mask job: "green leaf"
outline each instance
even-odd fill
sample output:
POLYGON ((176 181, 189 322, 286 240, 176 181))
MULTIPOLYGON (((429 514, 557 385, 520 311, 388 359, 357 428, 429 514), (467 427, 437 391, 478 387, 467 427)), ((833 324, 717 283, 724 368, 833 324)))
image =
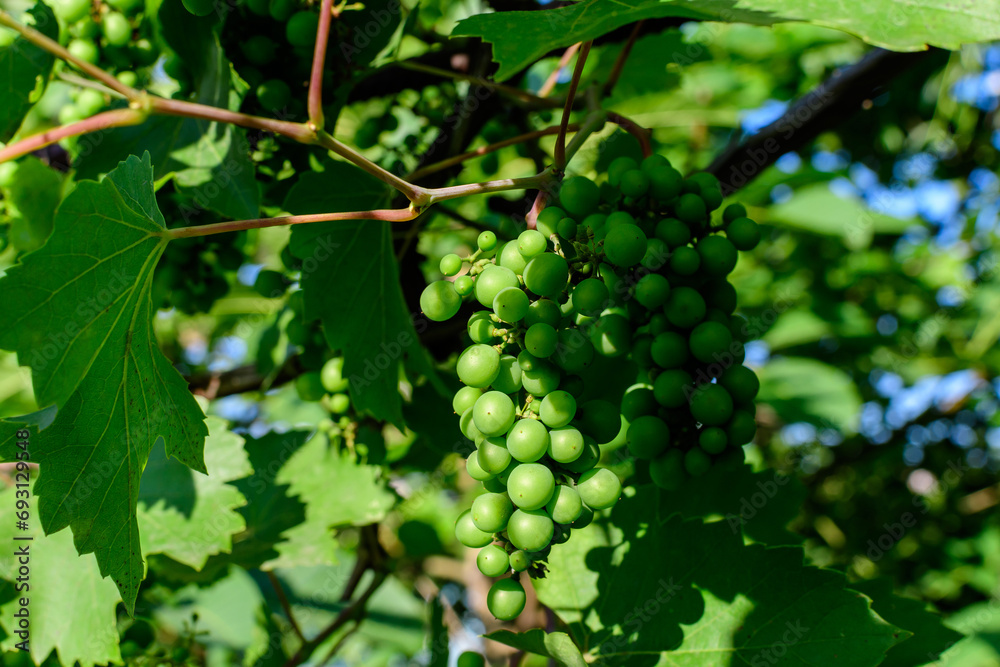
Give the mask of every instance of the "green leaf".
MULTIPOLYGON (((350 377, 352 399, 358 411, 369 411, 376 419, 402 424, 402 408, 398 388, 400 363, 407 359, 426 366, 425 351, 421 348, 399 285, 398 267, 393 253, 391 224, 383 221, 338 221, 294 226, 290 246, 292 253, 303 260, 302 283, 306 317, 323 321, 325 337, 331 348, 342 351, 345 358, 344 374, 350 377)), ((351 165, 336 162, 327 165, 323 173, 312 172, 302 175, 288 193, 283 207, 296 215, 374 209, 389 203, 388 186, 351 165)))
MULTIPOLYGON (((91 667, 121 661, 118 645, 116 606, 121 598, 113 583, 103 578, 93 557, 77 555, 71 535, 67 531, 45 536, 34 517, 38 517, 38 501, 32 494, 29 504, 31 517, 28 531, 17 531, 11 514, 0 525, 0 537, 7 546, 0 560, 0 578, 14 582, 18 576, 19 563, 13 552, 24 546, 29 550, 30 589, 18 592, 17 598, 0 607, 0 623, 9 635, 3 642, 4 648, 9 650, 22 639, 16 635, 17 621, 13 613, 21 608, 19 598, 29 598, 30 628, 30 655, 35 664, 41 665, 54 649, 61 665, 72 665, 77 662, 83 667, 91 667), (14 541, 14 537, 32 537, 30 541, 14 541)), ((9 487, 0 492, 0 500, 5 508, 14 508, 16 489, 9 487)))
POLYGON ((61 199, 64 178, 62 174, 42 163, 37 157, 27 156, 18 161, 10 187, 0 189, 8 205, 7 212, 11 217, 11 243, 17 250, 28 252, 36 250, 42 246, 52 231, 56 209, 61 199))
POLYGON ((209 416, 205 421, 209 431, 204 450, 207 475, 196 473, 175 460, 167 458, 162 445, 155 446, 143 474, 140 487, 138 521, 144 554, 161 553, 196 569, 201 569, 211 555, 232 550, 232 535, 246 529, 245 520, 235 509, 246 505, 246 499, 235 486, 227 483, 251 475, 253 471, 243 447, 243 439, 227 430, 225 420, 209 416))
POLYGON ((964 636, 944 625, 941 615, 932 610, 925 602, 893 595, 891 581, 886 578, 855 583, 850 587, 873 599, 872 608, 887 621, 912 633, 912 637, 890 649, 885 660, 880 667, 915 667, 933 662, 946 650, 960 640, 964 636))
POLYGON ((847 589, 844 576, 839 572, 804 566, 801 548, 744 544, 742 536, 721 522, 684 521, 675 516, 664 520, 664 507, 656 491, 647 487, 620 501, 611 513, 612 525, 606 528, 597 522, 573 535, 573 539, 552 549, 547 577, 534 582, 539 599, 568 623, 575 642, 606 665, 702 667, 767 664, 777 667, 842 664, 863 667, 879 665, 888 649, 909 634, 889 624, 871 610, 868 598, 847 589))
POLYGON ((757 400, 772 405, 785 423, 804 421, 821 426, 832 426, 846 433, 855 433, 862 401, 854 382, 844 371, 814 359, 798 357, 779 357, 771 360, 757 372, 762 385, 757 400))
MULTIPOLYGON (((259 215, 260 193, 245 131, 234 126, 199 119, 156 116, 139 125, 116 129, 105 133, 99 145, 78 160, 76 166, 81 177, 94 178, 112 168, 121 155, 144 151, 151 152, 157 182, 172 174, 178 187, 188 198, 179 205, 185 223, 205 209, 233 219, 255 218, 259 215)), ((195 74, 196 102, 237 111, 247 88, 238 78, 225 58, 217 37, 212 31, 201 29, 199 38, 189 36, 188 43, 203 47, 195 74)), ((186 10, 176 3, 164 3, 160 13, 186 10)), ((185 20, 204 25, 188 14, 185 20)))
POLYGON ((792 21, 808 22, 841 30, 855 35, 874 45, 901 51, 923 50, 928 44, 954 50, 964 43, 993 40, 1000 36, 1000 0, 991 0, 960 6, 946 0, 914 0, 903 7, 891 0, 875 0, 861 4, 827 0, 739 0, 731 3, 714 0, 584 0, 563 7, 538 11, 510 11, 475 15, 460 22, 451 34, 478 37, 492 44, 494 59, 500 66, 496 74, 497 81, 507 79, 551 51, 602 35, 624 25, 645 19, 671 17, 710 21, 742 22, 763 25, 792 21))
POLYGON ((537 628, 521 633, 516 633, 506 630, 501 630, 485 635, 485 637, 520 650, 551 658, 564 667, 586 667, 586 663, 579 649, 568 635, 562 632, 548 632, 537 628))
MULTIPOLYGON (((0 142, 6 142, 16 133, 28 111, 44 90, 54 61, 53 56, 46 51, 32 44, 19 35, 7 46, 0 49, 0 124, 0 142)), ((39 1, 28 13, 32 18, 33 27, 51 39, 58 39, 59 27, 51 9, 39 1)))
MULTIPOLYGON (((153 269, 165 246, 164 221, 155 203, 149 154, 141 159, 131 156, 101 182, 81 182, 59 207, 52 236, 42 249, 27 255, 0 280, 9 316, 0 321, 0 347, 17 351, 20 363, 30 365, 38 404, 60 406, 53 424, 32 436, 32 460, 40 464, 41 476, 36 486, 43 529, 50 535, 70 525, 79 553, 95 553, 103 575, 112 577, 119 587, 127 610, 131 613, 143 573, 136 509, 141 474, 156 439, 163 438, 166 454, 199 471, 206 471, 202 452, 206 429, 201 411, 182 378, 158 348, 151 322, 154 311, 150 297, 153 269)), ((0 442, 0 459, 13 460, 15 451, 9 442, 0 442)))
POLYGON ((841 197, 832 192, 827 184, 820 183, 799 189, 787 202, 770 206, 765 222, 772 225, 808 231, 819 234, 842 237, 848 248, 859 249, 867 247, 875 234, 885 234, 898 235, 915 225, 917 221, 896 218, 874 211, 859 199, 841 197))
POLYGON ((249 667, 279 667, 285 664, 288 658, 283 646, 282 641, 284 634, 266 604, 262 604, 257 608, 256 621, 252 635, 252 643, 246 650, 243 664, 249 667))
POLYGON ((774 323, 763 336, 762 340, 773 350, 778 350, 816 342, 833 332, 833 327, 824 319, 809 310, 800 308, 782 313, 774 323))

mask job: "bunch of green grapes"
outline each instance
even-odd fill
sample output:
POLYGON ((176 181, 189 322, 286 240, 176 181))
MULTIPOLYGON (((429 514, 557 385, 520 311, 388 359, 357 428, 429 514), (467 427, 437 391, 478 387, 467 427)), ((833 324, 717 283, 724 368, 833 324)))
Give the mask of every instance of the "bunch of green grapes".
POLYGON ((710 215, 723 201, 718 180, 704 172, 685 179, 663 157, 654 155, 639 163, 627 157, 612 161, 603 187, 584 177, 569 178, 562 186, 557 204, 542 210, 535 226, 504 245, 490 231, 479 235, 477 251, 467 258, 445 255, 439 268, 448 279, 431 283, 420 296, 424 315, 439 322, 455 316, 465 299, 482 307, 468 321, 469 347, 458 357, 457 374, 464 385, 452 400, 463 432, 477 446, 466 462, 470 476, 482 482, 486 490, 458 520, 455 534, 465 546, 481 549, 476 560, 482 573, 495 578, 513 570, 514 576, 496 581, 487 602, 494 617, 509 621, 522 611, 526 595, 516 575, 545 560, 549 545, 567 540, 572 529, 588 525, 596 511, 612 507, 622 492, 619 478, 601 465, 602 445, 625 439, 629 450, 661 488, 674 489, 685 477, 703 475, 717 457, 750 441, 755 433, 753 401, 759 386, 753 372, 743 366, 742 319, 735 315, 736 292, 726 278, 735 266, 738 250, 750 250, 760 241, 760 231, 739 203, 727 207, 713 226, 710 215), (609 396, 600 376, 586 372, 599 356, 619 360, 635 373, 636 383, 621 395, 609 396))

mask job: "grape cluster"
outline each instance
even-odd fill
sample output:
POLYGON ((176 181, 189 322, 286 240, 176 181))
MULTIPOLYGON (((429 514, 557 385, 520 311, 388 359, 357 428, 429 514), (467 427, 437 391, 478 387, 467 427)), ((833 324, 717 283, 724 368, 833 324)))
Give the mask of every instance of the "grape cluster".
POLYGON ((467 258, 446 254, 439 268, 448 279, 432 282, 421 295, 421 308, 429 319, 443 321, 456 315, 465 299, 482 307, 469 318, 467 330, 472 343, 457 359, 457 375, 464 385, 452 399, 463 433, 477 445, 466 461, 469 474, 486 488, 456 523, 456 537, 466 546, 480 549, 476 560, 483 574, 495 578, 513 570, 514 576, 493 583, 487 606, 497 619, 510 620, 522 611, 526 594, 516 575, 545 561, 549 545, 567 540, 571 529, 589 525, 594 512, 612 507, 623 489, 616 473, 599 465, 603 445, 625 440, 639 470, 647 468, 652 481, 666 489, 676 488, 686 477, 704 475, 715 458, 752 440, 755 430, 753 402, 760 384, 752 371, 742 366, 744 320, 734 314, 737 293, 726 277, 736 266, 738 250, 750 250, 760 241, 760 231, 741 204, 732 204, 712 220, 723 199, 718 180, 703 172, 685 179, 662 156, 654 155, 640 162, 624 157, 612 161, 603 186, 581 176, 565 180, 557 204, 543 209, 535 226, 502 246, 491 231, 480 234, 477 251, 467 258), (586 371, 598 357, 616 358, 634 372, 636 382, 620 396, 609 396, 586 371))

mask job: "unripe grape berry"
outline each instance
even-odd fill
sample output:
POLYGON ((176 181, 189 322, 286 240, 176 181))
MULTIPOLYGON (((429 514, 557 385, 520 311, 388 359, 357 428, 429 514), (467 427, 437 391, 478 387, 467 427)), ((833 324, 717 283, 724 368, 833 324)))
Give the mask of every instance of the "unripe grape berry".
POLYGON ((639 263, 646 251, 647 239, 645 235, 638 226, 628 225, 618 225, 609 230, 604 241, 604 250, 610 262, 620 267, 629 268, 639 263))
POLYGON ((575 418, 576 410, 576 401, 572 395, 565 391, 553 391, 545 396, 541 403, 540 416, 544 424, 551 428, 566 426, 575 418))
POLYGON ((504 471, 509 464, 512 458, 506 447, 505 439, 502 437, 486 437, 478 443, 477 448, 479 465, 487 472, 493 474, 498 474, 504 471))
POLYGON ((702 429, 699 435, 699 446, 706 452, 710 454, 719 454, 725 449, 728 443, 726 434, 723 429, 716 427, 709 427, 702 429))
POLYGON ((716 426, 725 423, 733 413, 733 400, 724 388, 716 384, 708 384, 698 388, 690 397, 690 409, 693 417, 699 422, 708 426, 716 426))
POLYGON ((667 331, 656 336, 653 340, 650 353, 654 362, 662 368, 667 369, 680 367, 688 359, 688 344, 686 339, 678 333, 671 331, 667 331))
MULTIPOLYGON (((122 13, 116 11, 112 11, 107 13, 103 16, 101 25, 102 31, 109 44, 115 46, 124 46, 131 40, 132 32, 132 28, 128 20, 122 13)), ((204 0, 208 13, 212 12, 213 4, 212 0, 204 0)), ((191 1, 197 3, 203 0, 184 0, 186 8, 191 1)), ((196 14, 200 16, 205 14, 196 14)))
POLYGON ((670 323, 679 328, 688 328, 692 327, 704 318, 707 308, 704 300, 698 292, 689 287, 679 287, 671 290, 664 311, 670 323))
POLYGON ((516 358, 511 355, 502 355, 500 361, 500 371, 497 377, 491 384, 491 388, 506 394, 512 394, 518 391, 522 386, 522 372, 520 367, 517 362, 516 358))
POLYGON ((643 197, 647 194, 650 186, 650 179, 645 173, 638 169, 623 173, 621 177, 619 187, 623 195, 636 199, 643 197))
POLYGON ((478 481, 485 482, 498 476, 485 471, 480 464, 478 458, 478 451, 474 451, 466 458, 466 469, 470 477, 478 481))
POLYGON ((343 374, 344 361, 343 357, 334 357, 327 361, 324 365, 321 371, 321 379, 323 388, 328 392, 335 393, 347 391, 349 387, 349 380, 343 374))
POLYGON ((521 321, 527 313, 530 305, 530 299, 524 291, 516 287, 509 287, 503 289, 494 296, 493 307, 493 311, 503 322, 514 323, 521 321))
POLYGON ((651 273, 644 276, 639 280, 634 289, 634 295, 637 301, 649 310, 656 310, 666 303, 669 293, 670 287, 669 283, 665 277, 656 273, 651 273))
POLYGON ((502 289, 510 287, 521 287, 517 277, 510 269, 490 264, 478 276, 475 280, 475 295, 480 304, 486 308, 492 308, 495 297, 502 289))
POLYGON ((477 443, 486 437, 476 426, 474 420, 474 414, 473 409, 467 409, 460 417, 459 425, 462 432, 467 438, 477 443))
POLYGON ((546 238, 542 233, 536 230, 529 229, 524 231, 518 236, 517 243, 517 250, 524 258, 529 260, 542 253, 545 252, 547 243, 546 238))
POLYGON ((269 8, 269 12, 272 18, 276 21, 284 23, 289 19, 296 10, 297 0, 270 0, 269 8))
POLYGON ((631 170, 638 169, 639 165, 635 160, 629 157, 623 156, 614 159, 609 165, 607 171, 608 177, 608 181, 613 187, 618 187, 623 174, 631 170))
POLYGON ((273 41, 265 36, 261 35, 254 35, 240 45, 241 50, 248 61, 255 65, 260 66, 268 64, 274 60, 277 52, 277 44, 273 41))
POLYGON ((719 180, 709 172, 698 172, 690 176, 688 180, 696 184, 698 187, 697 191, 705 202, 708 210, 713 210, 719 207, 723 199, 719 180))
POLYGON ((439 265, 439 269, 443 275, 451 277, 460 273, 463 265, 462 259, 456 254, 448 254, 441 258, 439 265))
POLYGON ((523 586, 518 582, 509 578, 497 580, 489 590, 487 598, 487 605, 490 612, 497 620, 508 621, 515 619, 523 610, 526 603, 526 596, 523 586))
MULTIPOLYGON (((560 370, 551 363, 545 360, 541 360, 529 371, 522 366, 522 386, 529 393, 536 397, 543 397, 552 391, 558 389, 561 378, 560 370)), ((530 405, 538 405, 537 400, 530 405)))
POLYGON ((599 462, 601 457, 601 451, 596 442, 591 438, 585 435, 582 452, 575 460, 561 463, 562 467, 573 472, 582 473, 594 468, 599 462))
POLYGON ((600 191, 597 185, 588 178, 576 176, 565 180, 559 194, 560 204, 568 213, 578 219, 583 219, 597 208, 600 200, 600 191))
POLYGON ((748 410, 735 410, 731 418, 725 427, 728 442, 734 446, 739 447, 752 441, 756 432, 756 425, 754 413, 748 410))
POLYGON ((585 446, 583 435, 575 428, 568 426, 554 428, 549 431, 550 441, 548 452, 549 456, 558 463, 566 464, 575 461, 583 454, 585 446))
POLYGON ((629 450, 635 458, 652 459, 658 457, 669 445, 670 432, 666 423, 658 417, 651 415, 637 417, 630 425, 627 433, 629 450))
POLYGON ((471 548, 479 548, 485 546, 493 541, 493 533, 482 531, 474 524, 471 510, 467 510, 459 516, 456 522, 455 530, 456 538, 465 546, 471 548))
POLYGON ((507 481, 507 489, 511 500, 522 510, 536 510, 543 507, 551 499, 555 486, 554 477, 550 469, 542 464, 534 463, 523 463, 514 468, 507 481))
POLYGON ((514 459, 520 462, 529 463, 539 460, 544 456, 548 448, 550 440, 549 432, 541 422, 533 419, 519 419, 507 434, 506 442, 508 450, 514 459))
POLYGON ((664 156, 657 154, 652 154, 652 155, 645 157, 640 164, 640 168, 643 172, 648 174, 657 169, 665 167, 671 167, 669 160, 664 156))
POLYGON ((206 16, 212 13, 214 9, 214 4, 213 0, 182 0, 183 6, 193 15, 201 17, 206 16))
POLYGON ((707 218, 708 212, 705 202, 700 196, 692 193, 688 193, 680 196, 675 206, 675 214, 678 219, 690 225, 698 225, 704 223, 707 218))
POLYGON ((554 525, 547 513, 542 510, 529 510, 517 509, 513 514, 508 522, 507 533, 510 542, 518 549, 530 552, 538 551, 546 547, 550 542, 554 533, 554 525))
POLYGON ((610 508, 618 501, 622 489, 620 481, 614 473, 606 468, 596 468, 582 474, 577 485, 577 490, 585 504, 592 509, 597 510, 610 508))
POLYGON ((477 239, 477 245, 481 251, 488 252, 494 250, 497 246, 498 241, 495 233, 491 231, 482 231, 477 239))
POLYGON ((650 462, 650 476, 656 485, 666 490, 674 490, 682 484, 686 476, 684 466, 684 453, 676 449, 672 449, 650 462))
POLYGON ((452 403, 452 406, 455 413, 461 415, 467 410, 473 407, 476 401, 482 394, 482 390, 472 387, 464 386, 455 393, 452 403))
POLYGON ((509 555, 509 563, 511 568, 516 572, 526 571, 530 563, 527 553, 521 550, 516 550, 509 555))
POLYGON ((475 282, 473 278, 467 275, 463 275, 456 278, 453 284, 457 293, 463 297, 473 293, 475 286, 475 282))
POLYGON ((578 492, 572 487, 565 485, 557 485, 552 497, 546 506, 546 510, 555 522, 561 524, 570 524, 582 514, 583 508, 582 500, 578 492))
POLYGON ((509 558, 505 551, 499 546, 490 544, 480 550, 477 556, 477 566, 481 573, 488 577, 498 577, 506 573, 509 568, 509 558))
POLYGON ((674 250, 670 258, 670 267, 673 272, 679 275, 686 276, 695 274, 698 270, 701 264, 701 258, 698 252, 693 248, 689 246, 680 246, 674 250))
POLYGON ((92 7, 90 0, 63 0, 60 2, 56 2, 52 4, 53 11, 58 17, 63 19, 68 24, 73 24, 89 15, 92 7))
POLYGON ((526 287, 534 293, 540 296, 554 297, 558 295, 565 289, 569 274, 569 268, 565 258, 552 253, 543 253, 531 259, 525 269, 523 275, 526 287))
POLYGON ((300 399, 307 402, 312 402, 319 401, 325 393, 323 384, 320 372, 310 372, 297 376, 295 383, 295 387, 300 399))
POLYGON ((524 319, 524 325, 528 327, 532 326, 537 323, 544 323, 554 328, 557 326, 562 318, 562 314, 557 303, 548 299, 539 299, 532 302, 524 319))
POLYGON ((734 245, 726 238, 716 235, 712 235, 704 238, 699 241, 696 248, 701 260, 701 266, 704 271, 713 276, 724 277, 730 273, 735 267, 738 259, 738 253, 734 245))
POLYGON ((311 11, 299 11, 292 15, 289 19, 286 25, 286 38, 291 45, 299 47, 312 47, 316 40, 319 21, 319 15, 311 11))
POLYGON ((572 239, 576 238, 578 231, 578 224, 571 218, 563 218, 557 225, 557 234, 563 238, 572 240, 572 239))
POLYGON ((689 342, 691 354, 700 361, 707 364, 717 361, 721 356, 727 353, 732 341, 732 336, 728 326, 714 321, 707 321, 699 324, 691 331, 689 342))
POLYGON ((593 278, 586 278, 575 287, 570 295, 573 307, 578 313, 588 316, 596 316, 607 306, 609 294, 606 285, 600 280, 593 278))
POLYGON ((500 355, 495 349, 487 345, 477 344, 467 348, 458 359, 456 370, 459 378, 464 384, 474 387, 481 388, 489 386, 495 380, 499 373, 500 361, 500 355))
POLYGON ((663 166, 650 169, 647 172, 650 181, 649 194, 656 199, 663 202, 667 202, 678 196, 681 191, 682 176, 678 171, 669 166, 663 166))
POLYGON ((472 314, 469 319, 467 325, 467 332, 473 342, 483 344, 491 345, 496 342, 497 338, 496 333, 496 328, 489 312, 485 311, 477 311, 472 314))
POLYGON ((718 382, 729 392, 735 403, 740 404, 747 404, 753 401, 760 389, 760 382, 756 374, 750 369, 741 365, 734 365, 723 372, 718 382))
POLYGON ((485 658, 481 655, 471 651, 466 651, 460 655, 456 664, 456 667, 486 667, 485 658))
POLYGON ((256 91, 258 101, 264 109, 273 110, 278 110, 284 108, 288 103, 291 97, 291 91, 288 85, 283 81, 279 79, 270 79, 259 85, 256 91))
POLYGON ((91 40, 73 39, 67 46, 68 51, 74 56, 79 59, 90 64, 96 65, 100 57, 98 46, 91 40))
POLYGON ((693 379, 685 370, 673 369, 658 374, 653 383, 653 392, 656 402, 667 408, 677 408, 685 404, 688 395, 693 389, 693 379))
POLYGON ((92 116, 99 112, 105 105, 105 96, 99 91, 91 89, 85 89, 80 91, 75 105, 80 114, 86 117, 92 116))
POLYGON ((508 521, 514 510, 512 503, 506 495, 499 493, 486 493, 479 496, 474 500, 471 510, 471 519, 475 527, 481 531, 491 534, 503 531, 506 527, 508 521))
POLYGON ((747 217, 747 208, 742 204, 738 203, 734 203, 729 205, 724 209, 722 218, 724 223, 728 224, 738 218, 747 217))
POLYGON ((590 331, 591 342, 598 353, 608 357, 617 357, 627 353, 631 345, 632 330, 628 319, 615 313, 611 313, 602 316, 595 322, 590 331))
MULTIPOLYGON (((497 436, 505 434, 512 427, 515 417, 515 407, 510 397, 500 391, 488 391, 478 398, 473 409, 473 417, 477 428, 487 437, 497 436)), ((484 469, 491 470, 486 465, 484 469)))
POLYGON ((707 473, 711 465, 711 458, 702 450, 697 448, 693 448, 686 453, 684 459, 684 466, 686 471, 693 477, 698 477, 707 473))
POLYGON ((728 222, 726 230, 726 236, 738 250, 750 251, 759 244, 761 237, 761 233, 759 227, 756 222, 746 217, 738 217, 728 222))
POLYGON ((686 245, 691 239, 690 229, 685 223, 675 218, 665 218, 657 223, 655 230, 655 236, 665 242, 669 248, 674 249, 686 245))
POLYGON ((546 358, 550 356, 555 352, 558 341, 558 339, 555 329, 550 325, 543 323, 539 323, 533 325, 528 328, 524 336, 524 345, 526 350, 535 357, 542 358, 546 358))
POLYGON ((579 329, 573 328, 561 329, 557 334, 559 341, 555 352, 551 358, 559 367, 570 373, 577 373, 581 372, 590 366, 594 360, 595 352, 593 345, 583 334, 579 329))
POLYGON ((432 321, 445 321, 456 315, 461 306, 462 299, 455 289, 454 285, 449 281, 441 280, 430 283, 422 292, 419 301, 422 312, 432 321))
POLYGON ((566 212, 561 208, 553 206, 549 206, 539 213, 536 222, 537 228, 547 239, 551 234, 556 233, 556 229, 558 222, 566 216, 566 212))

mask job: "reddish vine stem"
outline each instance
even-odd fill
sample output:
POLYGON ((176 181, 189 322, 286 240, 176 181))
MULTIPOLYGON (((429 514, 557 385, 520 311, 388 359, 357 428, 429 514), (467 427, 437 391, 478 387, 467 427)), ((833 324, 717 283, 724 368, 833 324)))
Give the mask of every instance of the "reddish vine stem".
POLYGON ((282 586, 280 581, 273 572, 269 571, 266 574, 278 598, 279 603, 289 622, 293 631, 300 640, 305 642, 306 640, 297 622, 288 599, 282 586))
POLYGON ((548 96, 556 86, 559 77, 561 73, 579 49, 582 43, 576 43, 567 48, 560 60, 556 68, 549 76, 537 93, 539 97, 544 98, 548 96))
POLYGON ((170 239, 197 237, 244 230, 328 221, 359 220, 377 220, 399 222, 411 220, 417 216, 417 212, 412 207, 405 209, 390 209, 289 216, 282 216, 270 218, 230 221, 198 226, 180 228, 168 231, 165 235, 170 239))
POLYGON ((526 221, 527 229, 537 229, 537 219, 540 212, 545 208, 548 198, 548 190, 539 190, 534 201, 532 206, 525 219, 526 221))
POLYGON ((581 48, 570 84, 562 114, 559 133, 555 147, 554 156, 554 167, 557 172, 562 172, 565 168, 567 162, 566 149, 566 133, 569 123, 569 117, 573 106, 576 93, 585 63, 592 45, 592 40, 584 43, 581 48))
POLYGON ((0 163, 17 158, 66 138, 104 130, 117 127, 122 127, 140 124, 145 121, 147 115, 140 111, 132 109, 119 109, 101 113, 86 119, 55 128, 26 138, 10 145, 0 150, 0 163))
POLYGON ((333 0, 322 0, 320 14, 309 85, 307 106, 310 123, 315 130, 323 129, 325 121, 322 103, 322 81, 329 35, 333 14, 333 0))
POLYGON ((602 90, 602 95, 606 97, 610 94, 617 83, 623 71, 624 67, 643 25, 644 21, 640 20, 635 25, 629 37, 625 43, 614 64, 607 80, 602 90))
POLYGON ((618 113, 617 112, 606 112, 607 120, 618 125, 627 132, 637 139, 640 144, 644 157, 649 157, 653 152, 651 141, 651 131, 641 126, 634 121, 618 113))

